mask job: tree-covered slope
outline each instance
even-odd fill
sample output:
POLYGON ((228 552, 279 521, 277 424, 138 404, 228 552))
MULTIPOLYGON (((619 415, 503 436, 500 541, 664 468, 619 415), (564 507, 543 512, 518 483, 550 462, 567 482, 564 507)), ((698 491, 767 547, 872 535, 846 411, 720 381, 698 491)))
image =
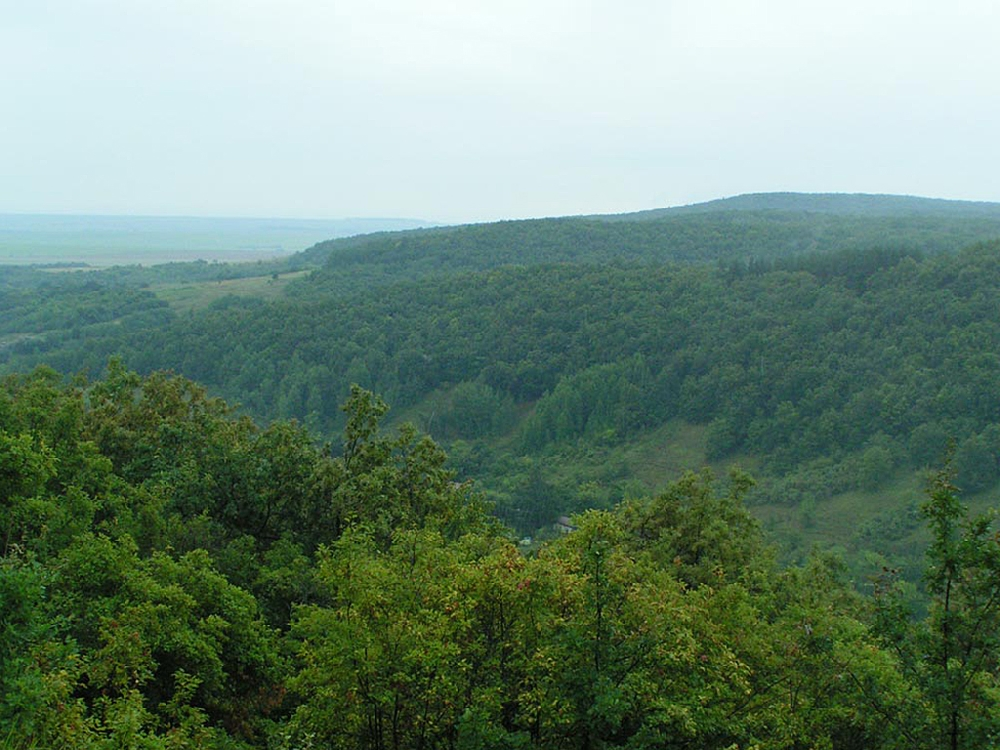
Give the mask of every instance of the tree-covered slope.
POLYGON ((776 193, 747 194, 685 206, 632 213, 611 217, 617 220, 655 219, 672 214, 729 211, 759 211, 800 212, 877 217, 901 217, 930 216, 960 218, 979 218, 996 220, 1000 215, 1000 203, 940 199, 897 195, 830 193, 776 193))
MULTIPOLYGON (((750 462, 761 475, 756 501, 789 507, 821 503, 844 491, 874 492, 895 476, 937 462, 952 439, 962 486, 977 491, 996 482, 1000 437, 995 356, 1000 335, 994 301, 1000 285, 996 243, 967 244, 1000 231, 992 218, 934 214, 880 216, 809 212, 792 208, 829 202, 826 196, 770 196, 776 210, 712 212, 646 221, 542 220, 375 235, 327 243, 293 260, 299 266, 324 263, 304 279, 288 282, 286 295, 226 297, 179 313, 156 301, 156 284, 141 290, 125 269, 93 275, 45 275, 45 284, 0 293, 7 310, 0 364, 8 371, 25 371, 44 361, 66 372, 99 372, 114 354, 144 372, 167 367, 197 379, 262 420, 294 418, 329 436, 344 426, 339 406, 354 382, 375 390, 453 448, 457 467, 482 481, 506 519, 527 531, 547 524, 570 509, 609 504, 635 491, 635 476, 662 483, 668 476, 643 467, 658 438, 687 426, 687 462, 750 462)), ((846 205, 878 215, 883 198, 852 196, 846 205)), ((174 283, 188 272, 172 265, 162 270, 174 283)), ((919 209, 924 203, 892 198, 889 204, 919 209)))
POLYGON ((815 212, 798 206, 796 201, 776 202, 781 210, 735 209, 626 215, 619 217, 577 217, 506 222, 365 236, 322 243, 304 252, 303 259, 325 265, 312 282, 333 291, 347 291, 433 275, 485 270, 505 265, 535 265, 553 263, 666 262, 744 264, 751 259, 768 261, 807 254, 864 249, 906 249, 929 254, 954 250, 977 241, 1000 237, 1000 210, 968 215, 957 211, 881 211, 864 203, 864 210, 815 212))
POLYGON ((0 381, 0 735, 4 748, 274 750, 308 747, 417 750, 496 747, 553 750, 583 746, 630 749, 829 747, 884 750, 987 747, 1000 728, 997 691, 1000 565, 990 518, 969 519, 945 473, 937 476, 920 511, 931 530, 923 615, 911 617, 901 588, 887 570, 869 598, 852 590, 835 560, 818 555, 803 567, 779 568, 742 501, 753 480, 739 472, 722 481, 690 472, 656 494, 573 519, 575 530, 525 556, 489 518, 470 486, 454 482, 436 445, 407 426, 390 435, 379 429, 386 405, 371 393, 352 389, 342 441, 318 448, 299 426, 283 422, 260 429, 188 380, 159 373, 142 378, 113 361, 103 379, 67 384, 46 368, 0 381))
POLYGON ((769 476, 782 476, 822 459, 847 468, 822 475, 814 492, 876 486, 897 468, 938 462, 950 439, 958 441, 957 460, 967 489, 985 488, 996 480, 1000 441, 997 425, 999 324, 994 303, 1000 290, 1000 255, 994 243, 922 259, 902 253, 846 253, 747 267, 558 264, 438 277, 347 296, 304 285, 296 296, 274 302, 233 298, 154 329, 95 329, 87 339, 29 339, 7 348, 9 367, 45 360, 63 369, 99 371, 107 357, 119 352, 143 371, 170 367, 196 378, 265 419, 296 417, 322 432, 334 433, 342 424, 338 407, 352 381, 381 392, 401 409, 427 403, 423 425, 446 439, 481 440, 506 455, 540 455, 555 447, 596 440, 627 442, 676 418, 707 427, 706 457, 752 456, 769 476), (426 401, 441 391, 452 394, 446 400, 426 401))

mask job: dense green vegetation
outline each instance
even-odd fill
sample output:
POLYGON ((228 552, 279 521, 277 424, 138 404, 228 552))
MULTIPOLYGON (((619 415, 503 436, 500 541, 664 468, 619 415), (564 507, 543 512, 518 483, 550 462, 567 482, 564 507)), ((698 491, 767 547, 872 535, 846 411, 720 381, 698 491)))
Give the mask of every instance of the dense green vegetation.
POLYGON ((0 745, 13 747, 676 748, 979 748, 997 737, 1000 549, 992 516, 966 512, 961 492, 982 507, 1000 482, 1000 217, 995 206, 885 197, 764 195, 660 212, 388 233, 333 241, 274 263, 200 263, 81 272, 49 268, 5 268, 0 281, 0 639, 0 745), (921 502, 917 478, 943 465, 921 502))
POLYGON ((724 481, 690 472, 655 495, 574 518, 577 529, 525 556, 509 541, 468 484, 455 484, 438 446, 408 426, 388 435, 379 428, 387 407, 374 394, 355 387, 347 403, 344 436, 336 448, 318 447, 300 426, 282 421, 261 429, 186 379, 157 373, 142 378, 113 361, 102 380, 68 383, 48 368, 6 379, 0 387, 0 736, 5 747, 126 748, 731 748, 976 748, 989 746, 999 727, 997 648, 1000 560, 991 519, 968 519, 946 472, 935 477, 921 511, 932 531, 925 579, 929 603, 925 617, 909 616, 905 588, 886 570, 870 599, 859 596, 832 557, 816 556, 800 567, 779 568, 742 501, 753 481, 737 471, 724 481))
POLYGON ((748 500, 777 536, 787 559, 801 559, 814 540, 845 545, 856 577, 884 564, 899 566, 915 581, 920 558, 911 551, 920 535, 910 477, 941 460, 950 441, 963 489, 975 493, 992 488, 1000 475, 996 346, 1000 333, 993 303, 1000 280, 996 244, 975 240, 1000 236, 1000 218, 990 206, 887 197, 829 196, 749 196, 706 206, 634 215, 520 222, 372 235, 323 243, 302 254, 271 264, 175 264, 80 273, 9 269, 1 291, 0 368, 22 373, 43 362, 63 372, 101 372, 112 355, 143 372, 170 368, 197 380, 262 421, 294 418, 328 438, 343 429, 342 403, 354 382, 381 393, 400 413, 442 442, 463 479, 476 478, 505 522, 535 537, 559 516, 650 492, 690 466, 751 466, 759 481, 748 500), (862 516, 849 530, 830 520, 839 507, 862 516))
POLYGON ((569 218, 522 221, 372 235, 320 243, 304 253, 304 259, 325 263, 323 272, 313 279, 314 286, 341 293, 436 275, 486 270, 506 265, 528 266, 555 263, 604 264, 623 261, 659 264, 666 262, 739 264, 838 251, 885 249, 934 254, 1000 236, 1000 211, 964 214, 959 211, 922 213, 917 202, 911 215, 876 212, 872 214, 802 211, 793 199, 786 210, 739 210, 651 212, 613 217, 569 218))

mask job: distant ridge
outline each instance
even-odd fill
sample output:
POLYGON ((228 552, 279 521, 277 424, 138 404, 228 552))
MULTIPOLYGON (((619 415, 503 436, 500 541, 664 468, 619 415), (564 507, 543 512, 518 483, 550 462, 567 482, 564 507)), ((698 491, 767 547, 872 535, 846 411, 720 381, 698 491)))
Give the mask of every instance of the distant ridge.
POLYGON ((707 213, 730 211, 765 211, 891 217, 933 216, 954 217, 1000 218, 1000 203, 952 200, 909 196, 879 194, 815 193, 774 192, 746 194, 689 205, 613 215, 589 217, 617 221, 636 221, 661 219, 680 214, 707 213))

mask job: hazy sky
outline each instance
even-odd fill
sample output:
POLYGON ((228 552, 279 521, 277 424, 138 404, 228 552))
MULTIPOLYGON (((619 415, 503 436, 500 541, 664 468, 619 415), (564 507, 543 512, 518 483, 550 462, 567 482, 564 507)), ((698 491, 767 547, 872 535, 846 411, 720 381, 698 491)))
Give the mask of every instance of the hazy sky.
POLYGON ((760 191, 875 192, 1000 201, 1000 7, 988 0, 572 0, 0 0, 0 211, 314 217, 401 216, 452 222, 646 209, 760 191))

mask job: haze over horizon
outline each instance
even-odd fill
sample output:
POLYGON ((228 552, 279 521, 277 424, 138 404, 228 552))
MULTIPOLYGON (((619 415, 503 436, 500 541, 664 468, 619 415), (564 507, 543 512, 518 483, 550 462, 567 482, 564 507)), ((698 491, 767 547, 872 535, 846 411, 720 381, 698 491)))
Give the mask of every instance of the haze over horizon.
POLYGON ((366 2, 191 0, 123 5, 108 0, 48 0, 7 5, 0 33, 0 61, 15 74, 0 80, 0 93, 11 115, 0 120, 0 213, 44 213, 313 218, 404 217, 452 223, 544 216, 629 212, 770 191, 900 194, 995 202, 1000 159, 994 132, 1000 109, 1000 52, 994 43, 998 15, 992 3, 884 0, 805 4, 784 0, 696 2, 496 2, 373 0, 366 2))

